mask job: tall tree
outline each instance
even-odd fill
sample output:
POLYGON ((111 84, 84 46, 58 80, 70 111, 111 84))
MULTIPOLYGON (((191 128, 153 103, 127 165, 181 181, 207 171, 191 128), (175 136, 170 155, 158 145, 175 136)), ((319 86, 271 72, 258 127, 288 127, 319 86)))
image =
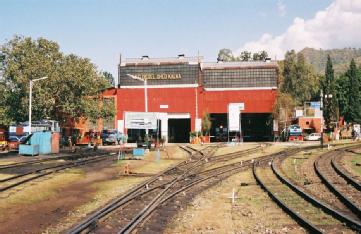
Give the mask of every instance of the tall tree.
POLYGON ((349 109, 345 117, 347 121, 355 122, 357 123, 361 123, 361 102, 360 85, 361 87, 360 80, 360 75, 357 71, 356 65, 354 59, 352 59, 350 65, 349 69, 346 73, 349 79, 349 87, 350 87, 348 96, 349 98, 349 109))
MULTIPOLYGON (((65 55, 59 51, 59 45, 55 42, 40 38, 34 41, 29 37, 20 37, 16 36, 1 48, 5 56, 5 70, 4 74, 5 84, 4 98, 5 106, 5 114, 10 120, 16 122, 28 120, 29 86, 29 80, 47 76, 48 79, 36 82, 33 87, 33 119, 38 119, 49 117, 56 120, 63 121, 70 117, 76 118, 83 117, 93 119, 105 114, 99 107, 100 96, 98 91, 105 88, 107 82, 96 69, 95 65, 91 63, 89 59, 79 57, 75 55, 65 55)), ((114 115, 114 110, 109 109, 109 115, 114 115)))
POLYGON ((296 54, 294 50, 286 52, 284 63, 282 75, 283 75, 283 80, 281 88, 281 91, 287 93, 291 95, 298 105, 303 105, 304 101, 309 101, 316 96, 319 91, 318 78, 316 74, 311 65, 306 63, 305 58, 303 54, 296 54))
POLYGON ((281 91, 285 93, 289 93, 294 99, 295 97, 294 90, 295 90, 297 78, 296 72, 297 64, 297 58, 296 54, 294 50, 290 50, 292 51, 287 51, 285 55, 284 65, 283 72, 284 81, 283 82, 283 86, 281 87, 281 91))
POLYGON ((346 74, 340 76, 336 79, 335 86, 337 103, 339 111, 339 116, 344 116, 346 121, 349 121, 349 110, 350 108, 349 103, 350 83, 349 78, 346 72, 346 74))
POLYGON ((336 109, 337 111, 336 98, 334 72, 331 58, 328 54, 325 72, 325 76, 322 82, 322 86, 323 94, 322 98, 323 100, 323 114, 326 128, 329 129, 332 121, 336 121, 337 119, 337 114, 336 109))

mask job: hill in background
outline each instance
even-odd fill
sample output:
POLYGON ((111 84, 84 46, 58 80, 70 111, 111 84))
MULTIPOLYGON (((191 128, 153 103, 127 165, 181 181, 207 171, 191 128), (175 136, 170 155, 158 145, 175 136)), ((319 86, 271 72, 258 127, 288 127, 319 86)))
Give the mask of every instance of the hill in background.
POLYGON ((302 53, 305 57, 308 63, 312 64, 314 67, 316 72, 320 74, 325 74, 325 68, 328 54, 330 55, 332 60, 334 69, 336 74, 342 74, 348 69, 351 59, 354 58, 357 65, 361 65, 361 49, 349 48, 342 49, 318 50, 311 48, 306 47, 298 53, 302 53))

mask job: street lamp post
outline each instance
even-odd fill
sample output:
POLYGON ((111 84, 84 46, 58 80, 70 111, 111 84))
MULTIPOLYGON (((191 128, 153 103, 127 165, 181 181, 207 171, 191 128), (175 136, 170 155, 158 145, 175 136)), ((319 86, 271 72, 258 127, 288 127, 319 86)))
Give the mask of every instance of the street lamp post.
POLYGON ((33 82, 35 82, 41 80, 47 79, 49 77, 41 77, 43 78, 34 79, 30 79, 29 86, 29 125, 28 123, 29 131, 29 136, 31 133, 31 129, 32 125, 31 127, 32 117, 32 90, 33 82))
MULTIPOLYGON (((326 104, 328 109, 329 107, 329 101, 327 101, 333 97, 333 95, 331 94, 325 94, 323 97, 323 93, 321 89, 321 104, 320 102, 321 110, 321 139, 320 138, 321 142, 321 148, 323 148, 324 142, 323 138, 324 130, 324 124, 323 107, 323 98, 325 98, 326 104)), ((327 113, 328 115, 329 113, 329 109, 327 113)))

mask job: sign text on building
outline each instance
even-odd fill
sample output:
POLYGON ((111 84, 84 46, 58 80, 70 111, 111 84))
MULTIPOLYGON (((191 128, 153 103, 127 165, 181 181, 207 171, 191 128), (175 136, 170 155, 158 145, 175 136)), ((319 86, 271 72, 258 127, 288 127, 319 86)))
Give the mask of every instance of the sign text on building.
POLYGON ((130 129, 157 129, 157 114, 154 112, 126 112, 124 113, 125 117, 125 128, 130 129))
POLYGON ((137 74, 130 74, 132 75, 140 78, 144 80, 172 80, 181 79, 182 77, 180 73, 139 73, 137 74))

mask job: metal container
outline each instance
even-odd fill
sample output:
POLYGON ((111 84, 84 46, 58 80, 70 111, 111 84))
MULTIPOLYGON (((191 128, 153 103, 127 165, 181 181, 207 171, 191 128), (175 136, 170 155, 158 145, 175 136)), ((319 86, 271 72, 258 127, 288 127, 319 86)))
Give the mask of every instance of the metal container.
POLYGON ((19 149, 19 154, 24 155, 28 155, 32 156, 39 155, 39 145, 37 144, 30 145, 24 144, 20 144, 19 149))

